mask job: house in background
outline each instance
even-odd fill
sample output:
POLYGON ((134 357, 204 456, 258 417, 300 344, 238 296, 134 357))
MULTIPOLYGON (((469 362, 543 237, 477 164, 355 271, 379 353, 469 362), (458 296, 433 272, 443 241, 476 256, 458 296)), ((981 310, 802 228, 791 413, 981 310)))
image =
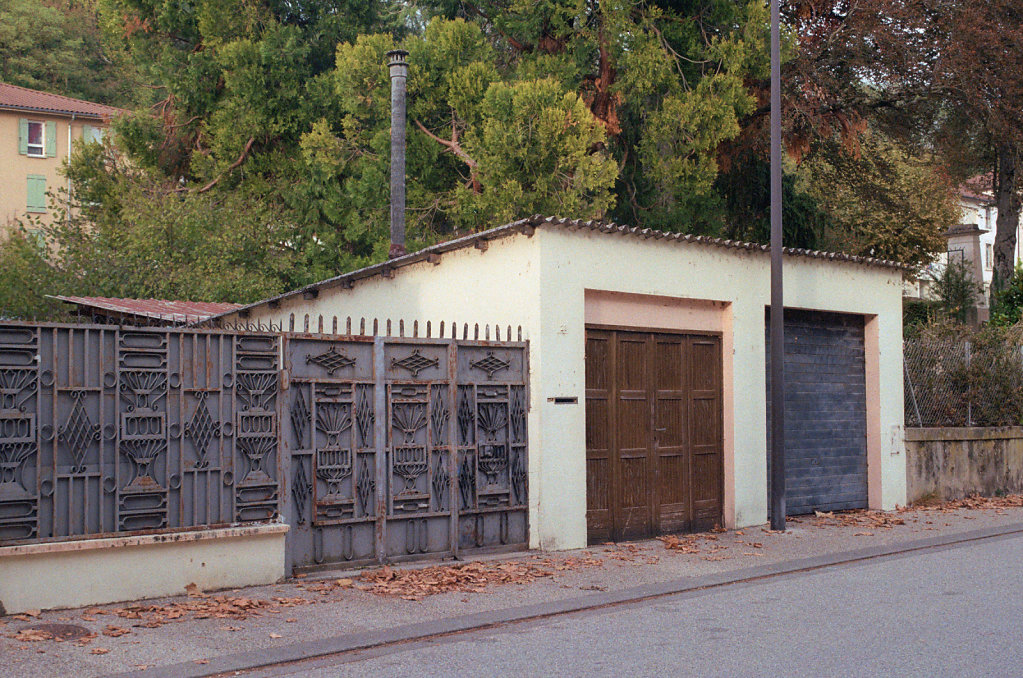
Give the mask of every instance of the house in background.
POLYGON ((45 223, 52 218, 48 207, 47 192, 56 193, 60 187, 69 188, 67 179, 60 174, 62 163, 69 157, 75 140, 98 141, 102 139, 111 119, 124 111, 118 108, 7 84, 0 82, 0 187, 0 237, 17 222, 40 216, 45 223))
MULTIPOLYGON (((992 177, 990 173, 972 178, 959 187, 959 202, 962 213, 961 223, 950 226, 944 234, 947 240, 947 249, 924 272, 919 280, 907 282, 905 297, 930 299, 934 296, 932 278, 940 275, 949 262, 964 265, 983 289, 976 294, 974 311, 970 314, 972 321, 985 322, 989 319, 989 296, 993 273, 994 245, 996 234, 997 209, 992 188, 992 177)), ((1016 244, 1013 260, 1017 265, 1023 258, 1023 223, 1017 226, 1016 244)))

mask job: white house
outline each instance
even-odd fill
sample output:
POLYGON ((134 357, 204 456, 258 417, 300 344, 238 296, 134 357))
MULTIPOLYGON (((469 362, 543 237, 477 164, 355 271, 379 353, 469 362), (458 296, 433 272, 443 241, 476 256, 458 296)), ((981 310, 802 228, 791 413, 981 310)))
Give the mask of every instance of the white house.
MULTIPOLYGON (((521 326, 529 343, 528 455, 530 538, 532 547, 567 549, 597 542, 709 527, 717 523, 736 528, 768 520, 767 315, 769 311, 769 254, 765 246, 591 222, 533 217, 464 237, 221 314, 217 319, 299 324, 334 317, 381 318, 438 326, 441 321, 521 326)), ((890 509, 906 501, 906 473, 903 448, 902 267, 891 262, 831 253, 790 250, 785 251, 787 452, 788 505, 791 512, 863 507, 890 509)))

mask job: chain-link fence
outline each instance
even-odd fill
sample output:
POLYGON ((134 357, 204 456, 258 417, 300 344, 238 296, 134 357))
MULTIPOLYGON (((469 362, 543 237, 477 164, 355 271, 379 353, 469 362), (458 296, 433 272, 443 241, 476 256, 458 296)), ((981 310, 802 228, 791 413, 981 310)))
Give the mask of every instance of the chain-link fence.
POLYGON ((905 418, 907 427, 946 427, 1023 425, 1023 346, 1007 337, 992 333, 983 334, 978 333, 972 341, 956 337, 922 337, 906 340, 904 344, 905 395, 905 418))

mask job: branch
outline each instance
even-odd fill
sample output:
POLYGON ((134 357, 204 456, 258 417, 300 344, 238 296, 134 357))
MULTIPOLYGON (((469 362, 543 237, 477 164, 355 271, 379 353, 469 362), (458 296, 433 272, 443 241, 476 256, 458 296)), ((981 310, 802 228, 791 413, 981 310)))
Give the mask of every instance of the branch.
POLYGON ((421 131, 434 140, 449 149, 455 155, 465 162, 471 169, 477 169, 477 162, 467 154, 457 141, 457 137, 453 140, 444 139, 431 132, 417 119, 414 121, 421 131))
POLYGON ((244 147, 238 158, 223 172, 207 184, 198 190, 198 193, 204 193, 211 189, 228 173, 239 167, 246 159, 255 141, 255 137, 250 137, 244 147))

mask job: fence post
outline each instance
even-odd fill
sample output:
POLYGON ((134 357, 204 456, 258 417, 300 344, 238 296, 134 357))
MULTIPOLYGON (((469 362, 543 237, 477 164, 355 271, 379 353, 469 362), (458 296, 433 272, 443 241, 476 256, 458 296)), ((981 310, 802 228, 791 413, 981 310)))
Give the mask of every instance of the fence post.
POLYGON ((388 487, 390 462, 387 446, 387 433, 391 424, 387 407, 385 352, 384 337, 374 333, 373 351, 374 373, 374 408, 375 412, 374 443, 376 451, 375 496, 376 507, 375 516, 375 554, 378 563, 386 563, 386 516, 389 504, 388 495, 389 491, 388 487))

